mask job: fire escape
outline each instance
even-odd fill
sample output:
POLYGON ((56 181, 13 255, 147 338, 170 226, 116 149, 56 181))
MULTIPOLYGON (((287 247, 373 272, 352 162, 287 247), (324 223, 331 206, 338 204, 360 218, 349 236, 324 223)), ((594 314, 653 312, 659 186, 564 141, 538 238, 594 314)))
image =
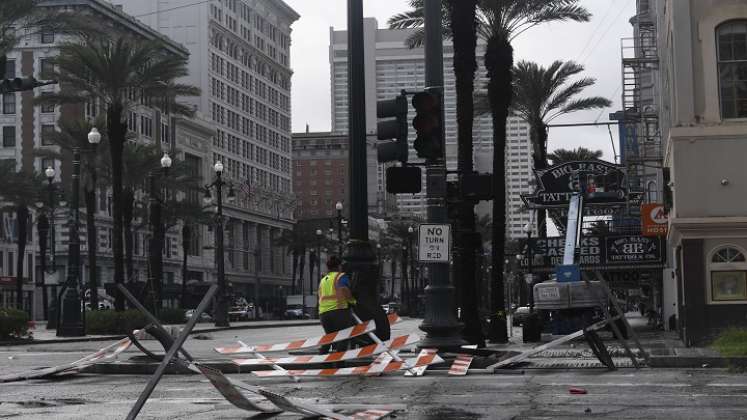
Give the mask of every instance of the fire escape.
POLYGON ((659 200, 663 154, 658 112, 656 82, 658 66, 657 36, 656 25, 649 8, 649 0, 637 0, 637 14, 633 19, 634 37, 621 39, 622 67, 622 100, 623 108, 622 122, 625 134, 621 148, 622 162, 628 169, 628 186, 630 191, 639 191, 644 193, 644 202, 659 200))

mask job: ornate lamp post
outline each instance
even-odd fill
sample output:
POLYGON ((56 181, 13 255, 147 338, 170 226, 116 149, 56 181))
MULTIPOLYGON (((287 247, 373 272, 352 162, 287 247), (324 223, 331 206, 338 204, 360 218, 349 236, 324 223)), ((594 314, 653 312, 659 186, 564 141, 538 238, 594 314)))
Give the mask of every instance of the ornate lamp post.
MULTIPOLYGON (((214 164, 214 169, 216 177, 214 182, 205 186, 205 201, 208 205, 212 200, 210 189, 214 187, 216 190, 216 199, 217 211, 215 223, 216 261, 218 291, 216 295, 216 304, 214 305, 215 323, 215 327, 224 327, 229 326, 228 313, 228 306, 226 290, 224 247, 222 187, 228 183, 222 180, 223 164, 219 161, 214 164)), ((230 188, 227 198, 230 202, 236 197, 232 186, 230 188)))
POLYGON ((381 249, 382 247, 380 243, 376 244, 377 253, 378 275, 380 288, 380 292, 378 293, 385 293, 385 286, 382 281, 382 268, 381 249))
POLYGON ((342 214, 343 206, 342 202, 337 202, 335 206, 337 213, 337 218, 338 240, 338 256, 342 256, 343 250, 342 227, 342 219, 343 221, 342 214))
POLYGON ((416 295, 415 291, 417 290, 416 282, 415 269, 415 259, 414 257, 412 243, 415 230, 413 226, 408 226, 408 237, 407 235, 408 243, 408 254, 410 259, 409 262, 410 273, 409 277, 408 296, 408 305, 411 311, 413 306, 414 300, 413 299, 416 295))
MULTIPOLYGON (((165 233, 162 221, 162 202, 161 197, 159 197, 156 174, 152 171, 148 174, 150 193, 149 201, 151 237, 150 246, 150 263, 149 280, 151 296, 150 300, 153 304, 156 311, 160 310, 163 297, 162 292, 163 262, 162 252, 165 233)), ((165 152, 160 161, 163 176, 166 177, 172 164, 172 158, 165 152)))
MULTIPOLYGON (((80 148, 74 147, 73 154, 72 195, 70 205, 71 221, 68 257, 68 272, 65 293, 62 304, 57 307, 61 309, 61 320, 57 330, 57 336, 64 337, 85 336, 84 309, 79 291, 80 281, 80 249, 79 226, 79 200, 81 157, 80 148)), ((87 137, 90 144, 97 145, 102 137, 96 128, 92 128, 87 137)))
POLYGON ((524 231, 527 235, 527 249, 528 271, 527 279, 526 281, 529 287, 528 301, 530 309, 530 313, 532 313, 534 309, 533 286, 533 276, 532 272, 533 268, 533 260, 531 243, 532 233, 532 227, 531 223, 527 223, 524 227, 524 231))

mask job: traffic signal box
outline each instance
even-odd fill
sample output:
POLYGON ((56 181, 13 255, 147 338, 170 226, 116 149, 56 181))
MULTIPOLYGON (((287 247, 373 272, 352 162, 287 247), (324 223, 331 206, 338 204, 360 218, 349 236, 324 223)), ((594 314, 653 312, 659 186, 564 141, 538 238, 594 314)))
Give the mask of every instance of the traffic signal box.
POLYGON ((397 160, 403 163, 407 163, 408 157, 408 124, 407 120, 408 108, 407 98, 404 93, 393 99, 377 102, 377 117, 385 120, 380 120, 377 125, 377 136, 379 140, 385 140, 385 142, 380 142, 377 147, 379 162, 389 162, 397 160))
POLYGON ((442 129, 442 120, 441 97, 436 90, 430 89, 425 91, 415 94, 412 100, 412 104, 416 111, 416 115, 412 123, 417 135, 414 145, 418 157, 423 158, 430 161, 443 159, 443 142, 441 137, 442 129))

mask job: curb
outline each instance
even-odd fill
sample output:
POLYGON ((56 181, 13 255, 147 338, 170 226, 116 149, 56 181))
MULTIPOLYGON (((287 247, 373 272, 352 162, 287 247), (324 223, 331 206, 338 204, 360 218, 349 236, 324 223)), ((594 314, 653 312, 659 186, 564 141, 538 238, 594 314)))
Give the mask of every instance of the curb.
POLYGON ((671 356, 653 356, 649 358, 650 360, 650 366, 653 368, 719 368, 742 367, 747 367, 747 357, 693 357, 671 356))
MULTIPOLYGON (((4 341, 0 342, 0 347, 21 346, 47 344, 74 343, 89 342, 114 341, 122 339, 126 337, 125 335, 110 335, 108 336, 96 336, 73 338, 62 338, 46 340, 30 340, 4 341)), ((194 330, 189 335, 222 331, 259 329, 272 328, 278 328, 319 325, 319 320, 304 321, 290 322, 279 324, 268 324, 254 325, 250 324, 246 325, 225 327, 217 327, 194 330)))

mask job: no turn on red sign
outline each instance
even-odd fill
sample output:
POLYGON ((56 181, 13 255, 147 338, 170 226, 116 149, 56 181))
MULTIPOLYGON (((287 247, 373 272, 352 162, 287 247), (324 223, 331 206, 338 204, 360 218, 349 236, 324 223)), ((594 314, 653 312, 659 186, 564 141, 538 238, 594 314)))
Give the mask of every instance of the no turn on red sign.
POLYGON ((450 225, 446 224, 421 224, 419 227, 419 247, 418 258, 419 262, 432 263, 449 263, 450 257, 450 225))

